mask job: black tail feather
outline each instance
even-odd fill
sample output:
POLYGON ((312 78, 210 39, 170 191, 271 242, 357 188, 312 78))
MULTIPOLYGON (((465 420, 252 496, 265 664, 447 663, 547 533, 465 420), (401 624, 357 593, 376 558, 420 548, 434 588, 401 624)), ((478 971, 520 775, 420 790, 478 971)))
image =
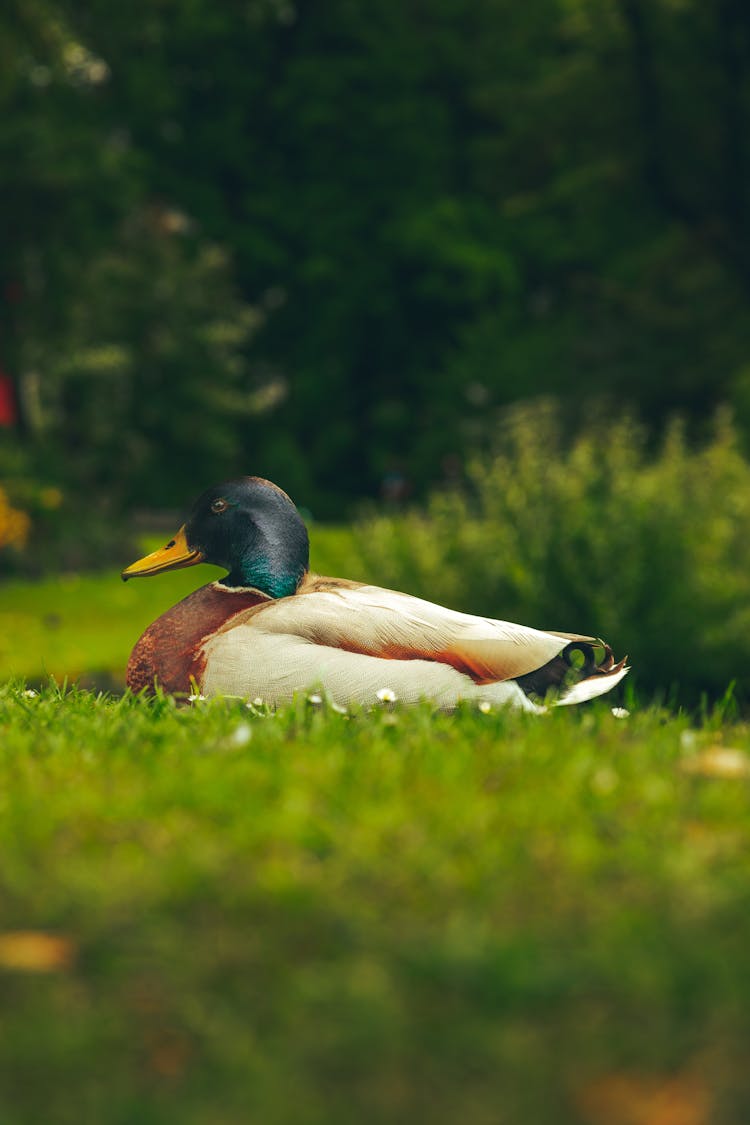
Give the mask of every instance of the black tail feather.
POLYGON ((516 677, 516 681, 525 693, 543 699, 550 692, 559 693, 573 684, 592 677, 611 674, 617 671, 624 665, 624 661, 616 663, 610 646, 601 641, 572 640, 560 654, 541 667, 529 673, 516 677))

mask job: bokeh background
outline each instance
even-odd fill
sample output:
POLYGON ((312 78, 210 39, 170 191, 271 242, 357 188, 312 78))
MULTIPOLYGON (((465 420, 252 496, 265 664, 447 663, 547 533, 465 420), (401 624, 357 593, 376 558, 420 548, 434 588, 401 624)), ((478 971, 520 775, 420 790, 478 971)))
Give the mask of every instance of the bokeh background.
POLYGON ((2 0, 0 25, 0 1125, 730 1125, 750 1122, 750 3, 740 0, 2 0), (144 626, 217 571, 202 566, 123 585, 120 568, 169 538, 198 492, 244 472, 275 479, 307 514, 315 569, 396 587, 472 613, 603 636, 633 667, 622 688, 585 708, 558 708, 542 719, 499 712, 378 709, 363 717, 341 714, 309 696, 275 713, 245 700, 134 699, 122 693, 127 655, 144 626))
MULTIPOLYGON (((36 599, 24 579, 122 566, 142 533, 160 534, 201 489, 229 475, 252 472, 278 481, 317 522, 353 526, 331 557, 351 571, 467 608, 543 626, 601 632, 635 658, 647 690, 721 693, 750 661, 750 583, 745 575, 750 529, 750 10, 743 0, 431 0, 292 2, 288 0, 134 0, 130 3, 9 0, 0 14, 0 568, 14 608, 36 599)), ((81 655, 46 668, 76 675, 103 661, 81 655)), ((39 627, 39 653, 53 642, 55 607, 39 627)))

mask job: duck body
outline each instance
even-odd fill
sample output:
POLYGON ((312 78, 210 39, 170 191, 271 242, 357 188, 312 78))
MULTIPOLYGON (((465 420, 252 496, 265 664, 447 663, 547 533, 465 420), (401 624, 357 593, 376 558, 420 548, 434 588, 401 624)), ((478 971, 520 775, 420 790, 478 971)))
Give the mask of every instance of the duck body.
POLYGON ((258 478, 242 478, 211 489, 200 498, 186 524, 168 545, 123 571, 124 579, 207 561, 227 567, 229 576, 195 591, 156 620, 137 641, 128 663, 127 682, 132 691, 152 691, 156 683, 167 691, 258 698, 273 706, 291 701, 296 693, 318 687, 337 705, 374 705, 383 692, 408 705, 426 699, 443 709, 452 709, 462 699, 537 711, 535 700, 553 688, 561 704, 579 702, 610 690, 627 672, 623 662, 616 663, 609 646, 593 637, 544 631, 497 620, 459 613, 409 595, 350 580, 318 576, 308 572, 308 536, 294 505, 279 488, 258 478))

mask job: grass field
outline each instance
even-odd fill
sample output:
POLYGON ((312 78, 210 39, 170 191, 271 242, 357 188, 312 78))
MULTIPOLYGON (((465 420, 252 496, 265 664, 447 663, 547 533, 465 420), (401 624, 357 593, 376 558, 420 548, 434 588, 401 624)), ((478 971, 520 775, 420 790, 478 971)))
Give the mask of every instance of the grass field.
POLYGON ((428 710, 345 716, 305 703, 275 716, 229 701, 178 708, 169 700, 142 701, 6 686, 0 695, 0 1120, 3 1125, 349 1125, 354 1122, 508 1125, 740 1125, 750 1119, 750 727, 716 717, 697 726, 650 708, 616 719, 605 703, 540 719, 501 714, 432 715, 428 710))
MULTIPOLYGON (((630 702, 631 716, 615 718, 607 701, 541 718, 467 711, 436 716, 429 709, 343 715, 304 700, 275 715, 238 701, 178 705, 46 685, 40 692, 19 681, 0 686, 0 1125, 743 1125, 750 1119, 750 726, 732 717, 728 706, 700 719, 630 702)), ((142 629, 174 601, 218 573, 207 566, 122 585, 116 572, 0 586, 0 682, 24 676, 38 689, 48 676, 121 687, 128 652, 142 629)), ((313 534, 313 567, 367 578, 365 559, 356 574, 349 531, 319 527, 313 534)))

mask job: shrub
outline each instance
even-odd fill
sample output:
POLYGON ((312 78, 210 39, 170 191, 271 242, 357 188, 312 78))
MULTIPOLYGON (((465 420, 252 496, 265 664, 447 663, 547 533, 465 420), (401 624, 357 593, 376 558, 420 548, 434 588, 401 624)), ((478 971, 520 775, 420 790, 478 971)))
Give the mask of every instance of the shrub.
POLYGON ((694 699, 702 691, 717 695, 735 678, 746 693, 750 682, 750 466, 740 452, 731 422, 724 414, 717 418, 710 438, 701 448, 691 449, 679 420, 670 424, 658 448, 650 449, 643 431, 629 418, 591 427, 567 443, 555 409, 540 406, 513 410, 504 424, 494 457, 469 463, 465 487, 435 492, 425 510, 391 518, 376 515, 360 523, 356 540, 377 580, 470 612, 520 621, 538 627, 604 635, 618 654, 629 653, 637 683, 651 691, 679 684, 681 697, 694 699))

